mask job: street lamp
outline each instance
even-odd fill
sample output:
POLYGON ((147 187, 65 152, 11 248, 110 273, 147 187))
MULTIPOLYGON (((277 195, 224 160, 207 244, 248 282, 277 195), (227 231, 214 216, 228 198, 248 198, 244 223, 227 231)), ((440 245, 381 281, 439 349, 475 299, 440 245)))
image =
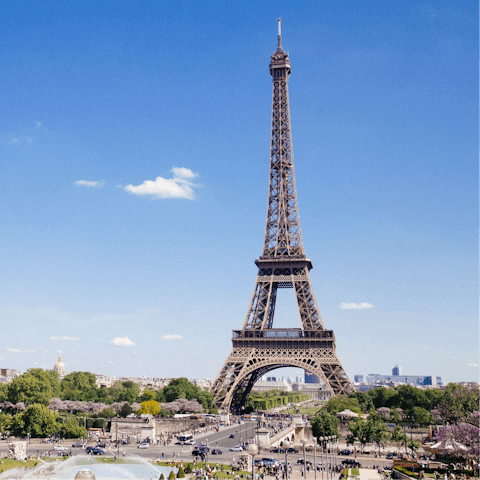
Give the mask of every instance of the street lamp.
POLYGON ((249 444, 247 447, 247 451, 250 456, 251 454, 252 460, 252 480, 255 480, 255 469, 254 458, 258 453, 258 449, 257 445, 253 444, 249 444))
POLYGON ((327 472, 327 479, 331 478, 330 466, 331 462, 331 451, 329 452, 330 448, 330 442, 332 437, 331 436, 327 436, 329 437, 326 437, 327 443, 326 441, 326 446, 327 472), (330 461, 329 458, 329 453, 330 453, 330 461))
POLYGON ((285 479, 288 480, 288 449, 290 446, 291 445, 289 440, 287 439, 283 441, 283 446, 285 450, 285 479))
POLYGON ((308 441, 304 438, 303 437, 300 441, 303 447, 303 460, 304 460, 303 464, 304 476, 304 480, 306 479, 306 453, 305 446, 307 442, 308 441))
POLYGON ((317 467, 316 452, 317 438, 314 437, 314 476, 315 480, 317 479, 317 467))
POLYGON ((323 447, 324 437, 322 436, 320 437, 319 437, 321 448, 321 456, 322 474, 322 480, 324 480, 324 468, 323 451, 323 447))

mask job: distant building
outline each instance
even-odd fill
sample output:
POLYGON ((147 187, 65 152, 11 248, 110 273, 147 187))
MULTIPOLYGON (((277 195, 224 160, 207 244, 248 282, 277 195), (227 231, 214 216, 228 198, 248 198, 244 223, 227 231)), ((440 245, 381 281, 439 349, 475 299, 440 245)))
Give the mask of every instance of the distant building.
POLYGON ((402 374, 402 367, 397 364, 392 370, 392 375, 395 376, 401 376, 402 374))
POLYGON ((406 375, 391 375, 373 374, 369 374, 366 378, 366 384, 369 385, 396 384, 406 384, 416 386, 442 386, 442 381, 441 377, 435 376, 406 375))
POLYGON ((14 378, 19 376, 21 374, 15 369, 6 369, 2 368, 1 370, 0 368, 0 383, 6 384, 7 383, 11 382, 14 378))
MULTIPOLYGON (((262 391, 275 390, 279 390, 287 392, 292 392, 292 385, 285 380, 278 381, 276 380, 268 380, 268 378, 266 382, 261 380, 256 382, 252 388, 252 391, 262 391)), ((275 377, 267 377, 270 378, 277 378, 275 377)))
POLYGON ((304 374, 305 380, 305 384, 319 384, 320 382, 320 381, 319 377, 305 370, 304 374))
POLYGON ((362 375, 354 375, 354 383, 363 383, 364 381, 364 376, 362 375))
POLYGON ((59 356, 59 358, 54 367, 54 371, 58 373, 60 380, 62 380, 67 374, 66 370, 65 365, 62 360, 61 356, 59 356))

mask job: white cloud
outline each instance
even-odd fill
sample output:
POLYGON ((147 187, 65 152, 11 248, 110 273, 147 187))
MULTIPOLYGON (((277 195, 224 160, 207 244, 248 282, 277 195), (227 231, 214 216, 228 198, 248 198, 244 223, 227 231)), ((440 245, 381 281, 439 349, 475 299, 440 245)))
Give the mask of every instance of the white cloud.
POLYGON ((133 346, 136 344, 127 337, 122 338, 118 337, 110 341, 110 345, 122 347, 128 347, 133 346))
POLYGON ((98 181, 94 181, 78 180, 73 183, 79 186, 94 187, 102 187, 104 184, 104 182, 98 181))
POLYGON ((177 334, 174 335, 168 334, 165 335, 160 338, 162 338, 166 340, 183 340, 183 338, 182 336, 177 334))
POLYGON ((16 348, 8 348, 6 349, 8 352, 15 353, 30 353, 34 352, 34 350, 24 351, 22 351, 16 348))
POLYGON ((478 367, 479 365, 473 362, 471 362, 467 364, 467 366, 474 367, 478 367))
POLYGON ((340 305, 340 309, 368 309, 373 308, 373 305, 369 303, 364 302, 362 303, 348 303, 342 302, 340 305))
POLYGON ((80 338, 76 337, 73 337, 64 336, 60 337, 51 337, 51 340, 56 341, 80 341, 80 338))
POLYGON ((136 186, 132 185, 128 185, 124 187, 125 191, 138 195, 150 195, 157 198, 183 198, 193 200, 194 198, 194 194, 193 187, 197 187, 197 185, 188 180, 195 179, 198 175, 188 168, 180 167, 173 167, 171 171, 173 174, 173 178, 167 179, 162 177, 158 177, 154 180, 146 180, 140 185, 136 186))

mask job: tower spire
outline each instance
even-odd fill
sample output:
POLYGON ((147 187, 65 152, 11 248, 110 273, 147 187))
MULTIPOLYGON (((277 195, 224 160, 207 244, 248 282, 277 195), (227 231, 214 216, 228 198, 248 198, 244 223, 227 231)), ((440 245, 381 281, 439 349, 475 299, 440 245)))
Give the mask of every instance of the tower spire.
POLYGON ((278 47, 277 51, 282 51, 282 46, 281 29, 281 18, 279 18, 277 19, 278 27, 278 47))

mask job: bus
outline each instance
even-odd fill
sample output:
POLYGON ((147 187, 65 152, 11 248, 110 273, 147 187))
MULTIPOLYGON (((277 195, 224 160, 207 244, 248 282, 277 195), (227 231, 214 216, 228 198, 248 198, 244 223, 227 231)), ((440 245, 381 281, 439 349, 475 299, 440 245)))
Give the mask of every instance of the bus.
POLYGON ((193 435, 191 434, 178 434, 177 437, 178 441, 183 444, 191 444, 193 439, 193 435))

